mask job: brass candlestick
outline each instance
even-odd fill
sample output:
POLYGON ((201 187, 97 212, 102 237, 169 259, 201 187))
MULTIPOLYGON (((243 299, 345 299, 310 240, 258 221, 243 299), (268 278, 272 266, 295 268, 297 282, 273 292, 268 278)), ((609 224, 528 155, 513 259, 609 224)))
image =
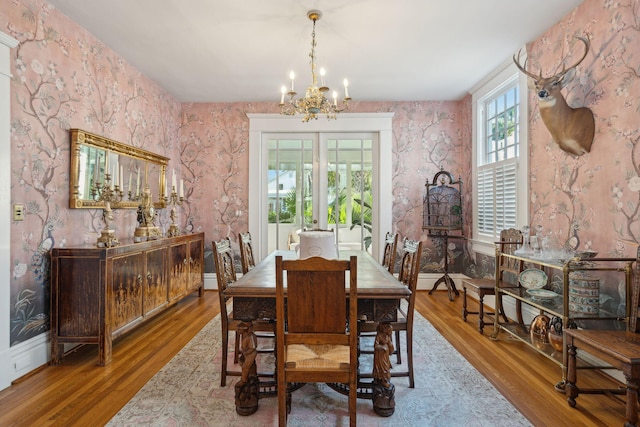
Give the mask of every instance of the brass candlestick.
POLYGON ((172 237, 178 236, 182 233, 175 222, 177 215, 176 210, 176 206, 181 206, 183 201, 184 201, 184 197, 178 195, 176 191, 175 186, 172 186, 172 190, 170 196, 164 198, 166 203, 171 204, 170 218, 172 222, 167 233, 167 237, 172 237))
POLYGON ((114 218, 111 206, 111 202, 117 202, 122 201, 123 193, 117 184, 113 187, 111 185, 111 176, 109 173, 105 173, 105 178, 102 184, 96 181, 93 182, 91 189, 92 198, 96 201, 100 201, 104 202, 105 206, 103 210, 103 219, 105 223, 105 228, 101 230, 101 234, 96 243, 97 247, 113 247, 119 245, 119 241, 115 235, 115 231, 111 227, 111 223, 114 218))

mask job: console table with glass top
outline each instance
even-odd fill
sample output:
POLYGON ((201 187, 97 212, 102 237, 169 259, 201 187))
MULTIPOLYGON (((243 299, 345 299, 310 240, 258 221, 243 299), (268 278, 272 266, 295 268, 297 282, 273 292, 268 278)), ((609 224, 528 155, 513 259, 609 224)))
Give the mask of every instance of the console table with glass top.
POLYGON ((571 289, 572 280, 578 280, 580 274, 593 280, 604 279, 623 275, 625 295, 631 295, 632 269, 635 258, 593 258, 583 259, 576 257, 566 260, 537 258, 530 255, 521 255, 501 253, 499 247, 496 247, 496 279, 495 298, 496 312, 499 312, 504 304, 503 298, 512 298, 516 304, 517 321, 502 322, 499 316, 494 316, 494 328, 491 339, 498 339, 501 332, 505 332, 530 346, 562 367, 562 378, 555 386, 558 391, 564 391, 567 377, 568 355, 566 337, 563 333, 562 350, 557 350, 545 339, 534 339, 531 334, 530 325, 525 323, 522 313, 522 306, 527 306, 543 315, 561 317, 563 328, 587 327, 595 322, 609 322, 604 325, 607 329, 624 330, 628 323, 630 312, 630 305, 626 304, 625 313, 620 314, 607 311, 598 305, 591 313, 580 311, 580 307, 569 303, 571 292, 576 292, 575 287, 571 289), (532 292, 517 281, 521 272, 529 268, 544 270, 549 279, 542 289, 557 294, 553 296, 535 297, 536 292, 532 292), (510 284, 500 279, 500 264, 506 259, 511 261, 512 268, 506 272, 516 275, 515 283, 510 284), (554 281, 554 275, 560 279, 554 281), (554 287, 554 291, 550 291, 550 287, 554 287))

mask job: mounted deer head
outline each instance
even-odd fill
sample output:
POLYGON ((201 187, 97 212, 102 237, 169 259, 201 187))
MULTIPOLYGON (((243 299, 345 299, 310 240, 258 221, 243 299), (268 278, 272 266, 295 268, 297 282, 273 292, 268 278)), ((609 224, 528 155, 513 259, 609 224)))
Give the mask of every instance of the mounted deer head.
POLYGON ((574 108, 570 107, 561 93, 561 89, 566 86, 565 76, 582 62, 588 53, 590 46, 589 39, 578 37, 585 44, 585 51, 582 57, 568 69, 564 67, 560 73, 549 77, 543 77, 541 70, 538 76, 526 70, 527 61, 521 66, 520 61, 520 50, 513 58, 515 64, 520 71, 529 77, 530 87, 534 88, 538 97, 540 114, 554 141, 566 152, 579 156, 590 151, 595 131, 595 123, 592 111, 587 107, 574 108))

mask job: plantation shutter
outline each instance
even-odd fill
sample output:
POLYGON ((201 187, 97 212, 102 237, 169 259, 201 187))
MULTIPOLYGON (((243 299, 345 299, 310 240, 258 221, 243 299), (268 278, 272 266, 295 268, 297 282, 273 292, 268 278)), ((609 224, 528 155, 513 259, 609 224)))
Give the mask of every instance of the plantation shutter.
POLYGON ((513 158, 505 161, 494 163, 480 167, 478 171, 477 185, 478 209, 478 231, 493 238, 498 240, 501 230, 516 227, 516 207, 517 169, 517 159, 513 158))
POLYGON ((494 168, 491 165, 480 168, 478 171, 477 182, 477 201, 478 199, 477 213, 478 231, 483 234, 492 235, 494 234, 494 189, 494 168))

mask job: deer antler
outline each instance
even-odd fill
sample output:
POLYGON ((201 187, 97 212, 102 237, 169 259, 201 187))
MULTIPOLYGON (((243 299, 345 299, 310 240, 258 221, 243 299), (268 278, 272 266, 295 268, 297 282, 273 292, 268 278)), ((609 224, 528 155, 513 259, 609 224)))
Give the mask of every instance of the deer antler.
MULTIPOLYGON (((527 68, 528 57, 525 61, 523 65, 520 64, 521 48, 517 54, 513 56, 513 60, 518 69, 523 73, 536 81, 543 79, 542 70, 539 71, 539 77, 525 69, 527 68)), ((586 57, 589 51, 590 47, 590 43, 589 39, 584 37, 579 36, 576 38, 583 42, 585 46, 585 50, 582 56, 575 64, 568 68, 564 66, 562 71, 554 76, 553 77, 558 77, 562 76, 572 69, 578 66, 586 57)))
POLYGON ((585 59, 587 54, 588 54, 590 47, 590 42, 587 38, 581 37, 577 37, 579 40, 583 42, 585 46, 585 50, 584 53, 580 59, 573 65, 567 69, 563 65, 563 71, 560 73, 555 76, 561 76, 565 74, 570 70, 576 67, 585 59))
POLYGON ((538 80, 538 78, 542 78, 542 73, 540 70, 540 75, 539 77, 528 71, 527 72, 526 66, 527 68, 528 57, 525 61, 523 65, 520 65, 520 61, 521 51, 523 49, 520 49, 517 54, 517 58, 515 54, 513 57, 513 60, 518 69, 523 73, 529 77, 535 80, 538 80))

